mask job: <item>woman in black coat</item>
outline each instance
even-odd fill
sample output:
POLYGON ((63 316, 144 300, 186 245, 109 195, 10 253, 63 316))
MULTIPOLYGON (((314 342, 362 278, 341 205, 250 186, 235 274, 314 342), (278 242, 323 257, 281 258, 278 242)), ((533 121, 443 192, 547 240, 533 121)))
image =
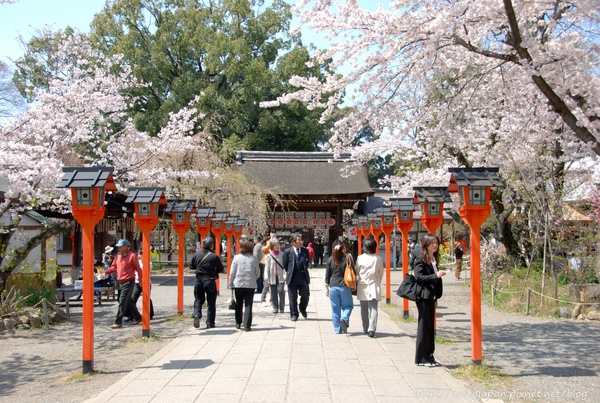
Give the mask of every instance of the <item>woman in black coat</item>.
POLYGON ((418 312, 418 325, 415 360, 416 365, 428 366, 431 367, 441 365, 435 361, 433 354, 435 349, 435 332, 434 328, 435 312, 437 301, 442 295, 442 277, 448 273, 443 270, 438 270, 440 241, 437 235, 429 233, 420 240, 421 248, 415 250, 414 275, 416 281, 421 287, 421 298, 416 301, 418 312))

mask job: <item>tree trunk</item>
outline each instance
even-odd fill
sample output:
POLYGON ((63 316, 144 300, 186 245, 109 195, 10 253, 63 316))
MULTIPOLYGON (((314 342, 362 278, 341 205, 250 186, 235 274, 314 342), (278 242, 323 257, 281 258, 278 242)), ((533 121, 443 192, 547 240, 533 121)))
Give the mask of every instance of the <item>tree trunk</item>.
POLYGON ((497 235, 498 239, 504 246, 508 255, 514 258, 518 258, 520 255, 520 251, 518 243, 512 231, 511 225, 508 221, 515 207, 508 208, 507 210, 502 200, 503 190, 496 189, 492 190, 491 201, 494 212, 496 215, 498 224, 497 235))

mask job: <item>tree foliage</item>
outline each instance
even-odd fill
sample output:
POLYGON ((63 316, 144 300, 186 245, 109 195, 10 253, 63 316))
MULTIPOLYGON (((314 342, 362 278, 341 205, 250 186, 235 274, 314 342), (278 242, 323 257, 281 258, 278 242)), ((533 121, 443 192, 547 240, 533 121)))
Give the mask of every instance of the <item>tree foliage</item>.
POLYGON ((122 54, 124 60, 133 67, 133 76, 147 85, 135 89, 136 102, 131 113, 136 128, 154 135, 164 126, 170 113, 176 112, 198 96, 197 107, 205 114, 195 130, 205 129, 209 121, 213 124, 218 143, 233 136, 242 139, 244 148, 259 150, 314 150, 314 143, 322 134, 322 128, 318 123, 320 111, 310 109, 300 102, 272 110, 261 109, 260 101, 271 99, 291 89, 287 81, 294 75, 306 77, 321 77, 322 73, 319 67, 306 67, 310 52, 301 44, 299 35, 289 35, 291 13, 289 5, 281 0, 275 0, 266 6, 262 0, 210 1, 186 0, 116 0, 107 3, 103 11, 96 16, 92 24, 92 38, 96 47, 107 55, 122 54))

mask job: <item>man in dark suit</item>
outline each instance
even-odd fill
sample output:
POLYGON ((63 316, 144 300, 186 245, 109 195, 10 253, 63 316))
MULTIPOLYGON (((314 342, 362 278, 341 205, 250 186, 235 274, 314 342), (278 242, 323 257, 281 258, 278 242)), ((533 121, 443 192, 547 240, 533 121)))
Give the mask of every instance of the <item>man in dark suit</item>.
POLYGON ((302 235, 298 234, 294 234, 292 238, 292 246, 284 251, 283 256, 283 266, 286 272, 286 282, 288 286, 288 290, 290 313, 292 321, 297 321, 300 312, 304 318, 308 318, 306 310, 309 302, 309 289, 310 277, 308 269, 309 254, 307 249, 303 245, 302 235), (298 293, 300 296, 300 302, 298 305, 298 293))

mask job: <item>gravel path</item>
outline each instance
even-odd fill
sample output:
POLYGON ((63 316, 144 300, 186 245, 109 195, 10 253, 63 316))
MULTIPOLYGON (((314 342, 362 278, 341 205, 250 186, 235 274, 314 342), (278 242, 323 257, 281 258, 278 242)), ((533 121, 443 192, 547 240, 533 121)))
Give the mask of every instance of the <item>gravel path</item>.
MULTIPOLYGON (((131 371, 192 325, 189 315, 192 311, 194 274, 186 274, 184 292, 184 312, 189 316, 181 320, 166 320, 177 313, 177 281, 175 275, 152 274, 152 298, 156 313, 151 323, 151 333, 161 335, 146 342, 141 341, 141 326, 124 325, 122 329, 110 329, 117 311, 117 302, 112 300, 103 302, 101 306, 95 305, 94 350, 94 368, 97 373, 81 377, 82 353, 81 306, 71 308, 71 321, 45 329, 17 330, 13 335, 6 332, 0 333, 0 402, 14 402, 15 398, 32 403, 43 402, 80 402, 99 393, 131 371)), ((138 306, 141 310, 141 297, 138 306)))
MULTIPOLYGON (((507 380, 488 385, 472 382, 473 392, 482 397, 494 397, 508 400, 547 402, 555 402, 559 400, 580 401, 600 401, 600 363, 599 359, 600 341, 600 323, 591 321, 577 321, 569 319, 554 319, 529 317, 497 311, 484 304, 482 310, 483 362, 497 367, 501 373, 510 376, 507 380)), ((435 357, 451 370, 471 362, 470 289, 463 281, 455 281, 453 272, 444 279, 444 295, 438 305, 437 337, 451 339, 452 343, 436 345, 435 357)), ((399 322, 400 327, 407 335, 416 336, 416 323, 399 322)), ((410 315, 417 318, 416 306, 411 302, 410 315)), ((401 309, 384 309, 388 311, 401 316, 401 309)), ((394 295, 392 303, 401 305, 401 299, 394 295)))
MULTIPOLYGON (((51 330, 18 330, 13 334, 0 332, 0 402, 14 402, 15 398, 29 402, 78 402, 94 396, 121 378, 191 326, 191 319, 166 320, 176 314, 176 276, 167 274, 152 274, 152 297, 156 313, 151 323, 151 332, 161 336, 145 343, 141 341, 141 326, 128 326, 114 331, 108 327, 113 323, 117 307, 116 301, 103 302, 101 307, 95 306, 95 334, 94 367, 97 373, 86 376, 77 375, 81 372, 81 308, 72 308, 72 321, 51 328, 51 330)), ((600 401, 600 364, 598 360, 600 324, 595 322, 543 319, 508 314, 483 306, 483 353, 485 362, 497 366, 502 373, 510 376, 508 380, 489 385, 471 382, 473 394, 481 398, 494 397, 507 401, 555 402, 559 400, 578 401, 600 401)), ((445 280, 445 292, 438 309, 438 336, 453 341, 448 344, 437 344, 435 358, 451 370, 471 362, 470 329, 470 290, 461 282, 455 282, 452 275, 445 280)), ((184 312, 188 315, 192 312, 194 275, 185 274, 184 312)), ((413 338, 416 333, 416 323, 398 322, 400 330, 413 338)), ((219 297, 217 312, 224 309, 228 296, 226 292, 219 297)), ((386 312, 401 315, 401 309, 386 308, 386 312)), ((399 305, 401 301, 394 293, 392 302, 399 305)), ((416 309, 411 302, 411 315, 416 317, 416 309)))

